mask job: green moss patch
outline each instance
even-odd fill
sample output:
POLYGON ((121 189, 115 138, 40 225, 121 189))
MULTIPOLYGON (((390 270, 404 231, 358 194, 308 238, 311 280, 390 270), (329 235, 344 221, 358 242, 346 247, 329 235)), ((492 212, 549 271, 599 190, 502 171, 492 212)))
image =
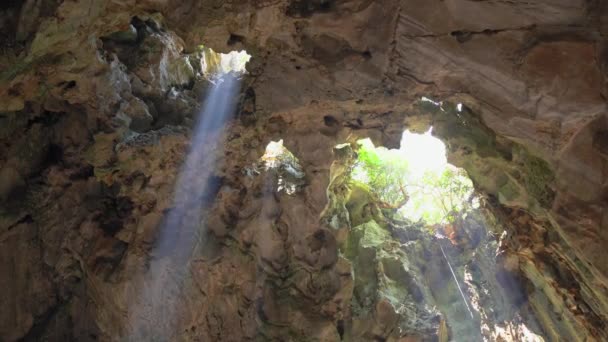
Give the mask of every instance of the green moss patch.
POLYGON ((523 149, 521 148, 520 155, 522 166, 523 183, 529 194, 537 200, 542 207, 550 207, 554 199, 555 194, 551 186, 554 182, 555 176, 549 164, 542 159, 532 155, 523 149))

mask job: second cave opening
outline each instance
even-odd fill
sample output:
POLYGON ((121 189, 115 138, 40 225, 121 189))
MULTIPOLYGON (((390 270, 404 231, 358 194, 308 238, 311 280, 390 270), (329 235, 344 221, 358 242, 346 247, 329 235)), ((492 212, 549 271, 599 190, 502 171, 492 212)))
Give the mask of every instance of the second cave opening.
POLYGON ((473 184, 464 170, 448 163, 444 143, 431 135, 432 128, 423 134, 417 134, 406 130, 403 134, 400 149, 388 149, 384 147, 376 147, 370 139, 359 140, 358 156, 352 172, 352 179, 360 186, 366 186, 376 196, 383 207, 395 209, 395 217, 423 224, 431 229, 452 223, 466 215, 468 211, 478 207, 478 199, 474 194, 473 184))
POLYGON ((341 247, 341 253, 352 262, 354 281, 352 306, 353 314, 353 326, 348 330, 357 335, 370 324, 369 317, 393 316, 402 331, 418 331, 443 337, 442 341, 487 341, 500 340, 543 341, 535 320, 522 303, 525 290, 518 281, 503 271, 497 262, 503 242, 508 235, 489 209, 488 202, 495 200, 477 192, 466 171, 448 163, 445 144, 433 136, 431 128, 423 134, 404 131, 399 150, 375 146, 370 139, 362 139, 354 143, 336 146, 338 161, 332 172, 332 181, 346 186, 329 186, 339 202, 343 201, 349 227, 341 247), (441 331, 428 330, 436 320, 441 331), (336 182, 339 172, 344 181, 336 182))

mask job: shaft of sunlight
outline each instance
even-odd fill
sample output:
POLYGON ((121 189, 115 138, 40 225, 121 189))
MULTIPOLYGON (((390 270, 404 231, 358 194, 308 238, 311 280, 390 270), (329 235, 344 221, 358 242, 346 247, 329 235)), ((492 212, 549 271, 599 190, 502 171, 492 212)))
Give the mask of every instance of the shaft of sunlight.
POLYGON ((190 258, 201 238, 205 236, 206 231, 201 213, 205 198, 212 196, 217 187, 214 181, 215 157, 223 145, 221 138, 223 127, 234 111, 240 80, 237 74, 229 73, 216 78, 204 99, 202 109, 198 114, 197 123, 193 131, 191 146, 176 182, 172 208, 168 210, 162 223, 156 244, 152 252, 149 268, 139 290, 139 295, 133 304, 129 323, 129 340, 146 340, 152 337, 157 340, 170 340, 175 332, 177 318, 176 303, 179 298, 190 258))
MULTIPOLYGON (((184 227, 192 225, 199 227, 200 221, 200 206, 203 199, 213 187, 211 183, 211 178, 214 168, 213 157, 221 146, 220 137, 223 126, 234 110, 238 80, 233 74, 226 74, 213 85, 206 99, 193 135, 190 150, 177 182, 174 194, 174 207, 170 210, 158 241, 157 255, 171 255, 175 257, 188 251, 183 245, 178 245, 176 239, 185 240, 178 235, 190 234, 195 232, 184 231, 184 227), (188 217, 189 211, 197 212, 199 217, 188 217)), ((193 235, 189 235, 185 238, 191 238, 193 235)))
POLYGON ((450 270, 453 278, 456 284, 461 296, 468 311, 473 320, 474 316, 469 305, 465 295, 462 289, 454 271, 444 251, 443 247, 439 244, 440 249, 446 262, 447 263, 450 270))

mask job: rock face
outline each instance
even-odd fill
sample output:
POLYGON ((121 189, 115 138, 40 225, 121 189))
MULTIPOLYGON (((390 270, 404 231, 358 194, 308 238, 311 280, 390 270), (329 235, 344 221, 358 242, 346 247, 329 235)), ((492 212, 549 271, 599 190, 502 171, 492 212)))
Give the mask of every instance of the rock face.
POLYGON ((431 1, 413 0, 173 1, 86 1, 27 0, 5 2, 0 8, 0 231, 0 340, 101 341, 135 340, 270 341, 325 341, 526 340, 521 324, 549 341, 599 341, 608 339, 608 220, 605 165, 608 155, 606 34, 608 29, 608 5, 601 1, 431 1), (458 243, 435 239, 411 226, 391 225, 357 211, 369 202, 347 183, 354 152, 347 144, 368 136, 378 145, 396 147, 404 129, 422 131, 430 127, 447 145, 449 162, 466 169, 485 200, 482 211, 457 234, 467 238, 458 243), (218 55, 207 47, 223 52, 245 49, 253 56, 242 82, 237 113, 218 135, 222 146, 208 155, 214 188, 192 211, 205 218, 178 238, 196 242, 187 263, 178 265, 155 249, 161 239, 162 222, 173 207, 174 186, 188 151, 202 96, 210 86, 209 74, 218 67, 218 55), (166 303, 167 313, 141 308, 135 300, 154 276, 164 280, 156 296, 166 303), (268 142, 280 140, 293 155, 275 168, 265 169, 260 162, 268 142), (462 302, 466 297, 472 317, 470 326, 458 320, 469 312, 462 302), (442 102, 441 106, 419 101, 422 95, 442 102), (465 291, 461 296, 449 268, 465 291))

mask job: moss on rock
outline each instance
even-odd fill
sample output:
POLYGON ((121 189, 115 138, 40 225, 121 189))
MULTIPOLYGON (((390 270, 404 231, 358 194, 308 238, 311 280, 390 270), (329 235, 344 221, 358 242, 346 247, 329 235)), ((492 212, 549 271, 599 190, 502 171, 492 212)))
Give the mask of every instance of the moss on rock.
POLYGON ((554 191, 551 187, 555 178, 555 176, 550 166, 546 161, 531 154, 522 148, 520 151, 520 160, 522 164, 522 168, 523 182, 530 195, 538 201, 540 205, 546 208, 551 206, 555 195, 554 191))

